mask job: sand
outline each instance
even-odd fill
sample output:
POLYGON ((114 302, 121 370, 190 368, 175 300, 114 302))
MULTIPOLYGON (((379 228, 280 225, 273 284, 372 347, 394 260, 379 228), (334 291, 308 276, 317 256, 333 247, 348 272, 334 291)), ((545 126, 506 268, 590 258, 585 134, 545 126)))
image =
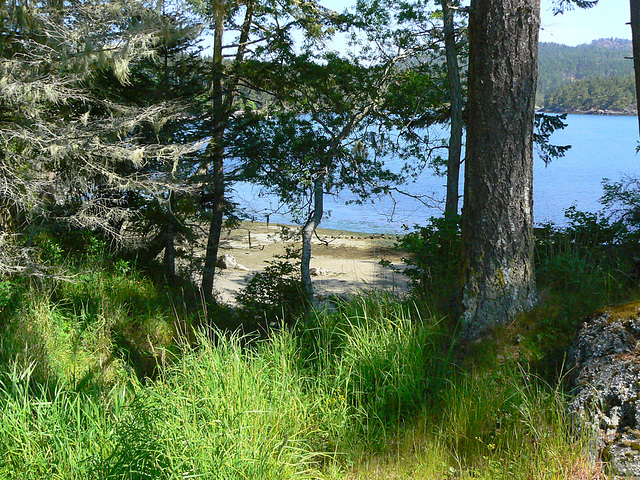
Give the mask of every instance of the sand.
MULTIPOLYGON (((379 290, 401 294, 407 291, 407 277, 398 271, 405 267, 402 258, 405 254, 394 249, 397 238, 395 235, 358 233, 334 230, 318 229, 318 238, 313 238, 311 268, 318 268, 321 274, 312 276, 315 295, 321 300, 331 295, 348 296, 362 291, 379 290), (385 267, 379 262, 384 259, 392 264, 385 267)), ((214 288, 218 299, 227 304, 235 305, 235 294, 246 285, 256 272, 262 271, 275 256, 284 254, 286 245, 300 247, 299 227, 285 227, 284 232, 281 225, 252 222, 243 222, 239 228, 223 232, 220 245, 219 255, 228 254, 233 256, 237 262, 248 269, 217 269, 214 288)), ((196 255, 204 255, 204 249, 200 248, 196 255)))

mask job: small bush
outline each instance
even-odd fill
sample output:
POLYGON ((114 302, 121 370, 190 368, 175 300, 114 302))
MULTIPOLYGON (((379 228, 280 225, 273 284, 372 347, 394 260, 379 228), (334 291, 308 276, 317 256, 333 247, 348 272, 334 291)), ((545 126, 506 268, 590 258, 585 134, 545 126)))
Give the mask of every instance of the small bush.
POLYGON ((237 294, 236 298, 241 307, 241 316, 247 324, 261 324, 267 327, 290 323, 304 313, 306 301, 300 277, 299 262, 295 261, 299 256, 298 252, 286 246, 286 253, 277 260, 271 261, 264 271, 255 274, 246 287, 237 294))
POLYGON ((0 280, 0 314, 7 315, 11 309, 15 307, 17 303, 22 289, 16 282, 12 282, 8 280, 0 280))
POLYGON ((568 220, 567 227, 559 227, 549 223, 536 230, 536 272, 539 286, 554 295, 559 294, 583 303, 583 307, 578 311, 584 315, 603 305, 619 301, 634 285, 633 276, 634 266, 633 257, 638 243, 622 221, 613 220, 601 213, 579 212, 572 206, 565 214, 568 220))
POLYGON ((409 254, 404 260, 408 267, 402 272, 410 277, 412 287, 418 295, 427 299, 428 303, 438 308, 444 314, 456 315, 459 289, 458 277, 460 269, 460 250, 461 246, 460 223, 460 217, 456 215, 445 217, 432 217, 426 225, 406 234, 399 239, 398 247, 409 254))

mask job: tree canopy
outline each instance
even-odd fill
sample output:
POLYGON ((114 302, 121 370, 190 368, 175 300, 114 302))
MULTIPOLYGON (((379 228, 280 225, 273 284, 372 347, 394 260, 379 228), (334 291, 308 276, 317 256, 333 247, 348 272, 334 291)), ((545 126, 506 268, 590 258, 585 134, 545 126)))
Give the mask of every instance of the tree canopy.
POLYGON ((49 217, 64 221, 67 225, 101 230, 118 242, 124 240, 120 226, 135 213, 124 201, 125 192, 139 191, 149 199, 168 189, 180 189, 170 174, 174 162, 194 149, 190 143, 164 142, 157 136, 149 137, 144 131, 156 131, 182 114, 181 104, 166 100, 152 102, 129 102, 114 93, 131 82, 131 68, 140 62, 153 58, 170 21, 142 2, 124 2, 116 9, 109 3, 84 3, 70 7, 60 3, 39 3, 28 6, 19 2, 5 3, 0 11, 2 23, 0 70, 0 142, 1 204, 10 221, 5 221, 5 231, 20 231, 6 228, 33 225, 37 218, 49 217), (104 80, 110 76, 113 80, 109 89, 104 80), (148 167, 152 163, 156 165, 150 172, 148 167), (159 164, 167 167, 158 171, 159 164))

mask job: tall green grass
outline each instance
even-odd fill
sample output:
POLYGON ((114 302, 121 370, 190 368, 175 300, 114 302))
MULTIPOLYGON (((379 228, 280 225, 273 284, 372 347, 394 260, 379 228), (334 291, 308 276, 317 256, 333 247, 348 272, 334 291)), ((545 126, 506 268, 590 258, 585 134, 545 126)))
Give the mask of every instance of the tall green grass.
POLYGON ((102 269, 91 272, 76 272, 64 280, 25 281, 14 286, 14 293, 20 300, 14 300, 8 308, 3 308, 0 317, 0 364, 15 365, 23 371, 32 365, 31 380, 43 384, 79 387, 108 387, 133 372, 141 378, 153 375, 157 364, 165 360, 175 346, 178 336, 176 318, 167 299, 151 281, 128 269, 111 271, 102 269))
POLYGON ((559 375, 566 346, 580 318, 603 305, 629 298, 638 288, 633 278, 631 241, 613 224, 576 212, 568 228, 547 227, 537 232, 536 266, 542 302, 538 308, 461 353, 453 332, 457 227, 434 223, 406 243, 424 256, 416 260, 413 280, 423 287, 419 302, 381 294, 366 295, 305 316, 296 324, 267 332, 269 338, 228 333, 217 329, 250 319, 199 303, 196 295, 158 284, 123 260, 109 261, 102 244, 90 241, 84 254, 66 261, 62 247, 46 238, 42 255, 61 280, 0 279, 0 479, 171 479, 202 478, 229 479, 528 479, 599 479, 603 473, 587 461, 588 438, 576 438, 567 415, 559 375))
POLYGON ((300 334, 305 364, 322 389, 329 397, 345 403, 356 418, 350 430, 364 439, 383 440, 390 434, 389 428, 397 425, 419 409, 429 397, 435 396, 452 369, 449 354, 449 337, 441 320, 424 314, 413 302, 403 302, 392 296, 373 294, 343 305, 337 312, 317 314, 309 323, 304 324, 300 334))
MULTIPOLYGON (((112 365, 118 374, 91 384, 70 381, 67 364, 79 370, 95 367, 93 340, 111 338, 111 351, 118 348, 112 332, 120 320, 124 332, 135 323, 141 330, 167 324, 169 315, 149 291, 149 301, 134 310, 126 298, 114 299, 127 285, 143 295, 145 282, 140 278, 138 287, 113 279, 118 287, 101 286, 103 295, 86 324, 95 330, 76 348, 82 316, 69 305, 89 305, 93 289, 70 285, 60 292, 40 296, 32 288, 15 315, 30 311, 34 317, 17 329, 28 346, 40 341, 39 354, 27 352, 20 362, 8 347, 24 345, 20 342, 6 343, 0 377, 0 478, 166 479, 189 478, 243 479, 380 478, 570 478, 575 465, 580 465, 583 449, 570 435, 560 392, 542 383, 514 363, 467 370, 453 365, 454 350, 446 324, 413 303, 382 295, 366 296, 318 314, 293 328, 275 332, 267 340, 202 330, 195 343, 174 345, 172 360, 161 363, 154 379, 140 379, 125 356, 113 356, 112 365), (71 293, 81 291, 82 302, 68 300, 71 293), (26 326, 31 322, 45 322, 31 332, 26 326), (84 350, 82 359, 73 349, 84 350), (52 338, 43 342, 45 331, 52 338), (155 312, 161 320, 151 320, 155 312)), ((146 333, 147 341, 163 343, 162 335, 146 333)), ((134 343, 144 335, 128 337, 134 343)))

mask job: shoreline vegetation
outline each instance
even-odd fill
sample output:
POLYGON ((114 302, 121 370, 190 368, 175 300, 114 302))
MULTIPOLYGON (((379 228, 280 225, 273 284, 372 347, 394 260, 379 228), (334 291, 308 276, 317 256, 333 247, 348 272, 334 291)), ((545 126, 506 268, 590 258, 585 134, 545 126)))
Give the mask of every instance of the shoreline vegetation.
POLYGON ((537 113, 553 114, 586 115, 611 116, 637 116, 638 114, 637 110, 626 110, 622 111, 618 110, 600 109, 578 110, 563 110, 547 108, 541 108, 536 110, 537 113))
POLYGON ((559 113, 609 115, 633 115, 637 111, 633 63, 624 57, 633 57, 631 40, 609 38, 595 40, 591 43, 573 46, 542 42, 539 46, 539 75, 536 102, 544 113, 559 113))

